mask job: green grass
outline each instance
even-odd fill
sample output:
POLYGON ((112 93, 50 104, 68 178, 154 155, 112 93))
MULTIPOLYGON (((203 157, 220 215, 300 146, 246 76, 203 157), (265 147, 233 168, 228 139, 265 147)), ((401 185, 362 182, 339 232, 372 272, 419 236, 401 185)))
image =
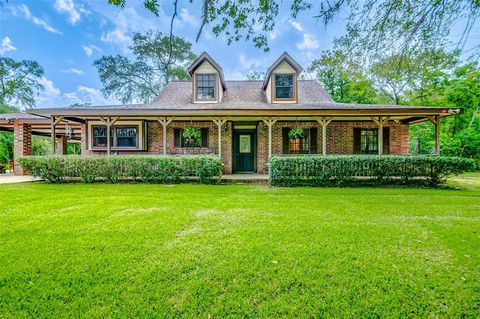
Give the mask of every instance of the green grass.
POLYGON ((56 185, 30 183, 0 186, 0 317, 145 317, 252 317, 446 317, 480 317, 480 190, 474 186, 465 190, 309 188, 286 189, 239 185, 221 186, 182 185, 171 186, 151 185, 56 185))

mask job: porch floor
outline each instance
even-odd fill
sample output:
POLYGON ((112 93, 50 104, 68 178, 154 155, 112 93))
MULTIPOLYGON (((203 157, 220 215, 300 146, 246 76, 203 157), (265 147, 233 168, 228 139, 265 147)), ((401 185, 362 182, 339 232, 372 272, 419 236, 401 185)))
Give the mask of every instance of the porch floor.
POLYGON ((222 182, 225 183, 241 183, 260 184, 268 184, 268 175, 266 174, 224 174, 226 175, 222 175, 222 182))

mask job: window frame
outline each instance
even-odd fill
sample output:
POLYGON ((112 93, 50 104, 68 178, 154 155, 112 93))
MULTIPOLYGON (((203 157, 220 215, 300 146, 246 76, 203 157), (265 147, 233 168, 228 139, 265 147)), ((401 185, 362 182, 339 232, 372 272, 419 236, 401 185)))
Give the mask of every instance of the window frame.
POLYGON ((313 127, 301 127, 306 131, 307 135, 305 138, 300 138, 300 150, 297 152, 293 152, 291 148, 292 144, 292 139, 288 138, 288 133, 292 127, 282 127, 282 154, 285 155, 291 154, 296 155, 317 154, 318 150, 318 139, 317 137, 318 131, 316 127, 312 126, 313 127))
POLYGON ((139 129, 138 125, 130 125, 124 124, 122 125, 115 125, 113 126, 114 134, 114 147, 120 149, 138 149, 139 145, 139 129), (135 139, 135 146, 118 146, 118 134, 117 130, 123 128, 135 128, 136 132, 135 139))
MULTIPOLYGON (((195 85, 194 89, 195 93, 195 101, 201 102, 216 101, 217 99, 217 74, 213 73, 198 73, 196 74, 195 75, 195 85), (205 98, 199 98, 199 84, 198 77, 200 76, 213 76, 213 98, 203 99, 205 98)), ((210 88, 208 87, 201 87, 204 88, 210 88)))
POLYGON ((272 86, 273 90, 272 99, 274 101, 286 101, 290 102, 298 100, 297 99, 297 83, 296 74, 294 73, 274 73, 272 79, 272 86), (292 77, 292 97, 290 98, 281 98, 277 97, 277 87, 276 82, 277 76, 284 76, 287 75, 292 77))
POLYGON ((183 148, 187 149, 198 148, 209 148, 209 139, 210 129, 207 127, 198 127, 198 128, 201 132, 201 134, 199 146, 191 145, 186 145, 183 135, 184 128, 182 128, 176 127, 178 128, 174 128, 174 147, 177 148, 183 148), (180 144, 177 144, 177 140, 175 137, 177 131, 179 135, 179 139, 180 144), (203 135, 206 134, 206 137, 203 135))
MULTIPOLYGON (((110 136, 111 139, 110 146, 112 150, 140 150, 140 135, 142 134, 142 130, 140 128, 140 124, 123 124, 119 125, 113 125, 109 128, 111 129, 110 136), (135 146, 118 146, 117 133, 118 128, 136 128, 135 146)), ((89 134, 90 132, 90 150, 107 150, 107 145, 103 146, 95 146, 94 141, 95 143, 94 129, 100 127, 106 128, 106 125, 100 124, 95 123, 95 124, 90 125, 89 134)))

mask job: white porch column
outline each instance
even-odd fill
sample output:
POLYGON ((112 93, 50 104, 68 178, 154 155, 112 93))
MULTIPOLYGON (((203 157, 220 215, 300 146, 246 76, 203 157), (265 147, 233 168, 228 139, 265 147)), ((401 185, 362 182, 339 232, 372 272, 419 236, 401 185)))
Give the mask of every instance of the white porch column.
POLYGON ((56 117, 52 115, 51 118, 51 155, 55 155, 56 153, 56 125, 62 121, 63 120, 63 116, 61 116, 57 118, 56 117))
POLYGON ((317 122, 322 126, 322 155, 326 156, 327 154, 327 131, 327 127, 333 119, 334 118, 321 117, 323 118, 316 118, 317 122))
POLYGON ((217 119, 212 119, 213 122, 217 125, 218 131, 218 155, 221 159, 222 158, 222 154, 221 139, 222 131, 221 133, 222 126, 228 121, 225 119, 219 118, 217 119))
POLYGON ((391 117, 390 116, 386 117, 383 117, 381 116, 377 118, 372 118, 372 119, 378 126, 378 154, 381 155, 383 154, 383 129, 385 124, 389 121, 391 117))
POLYGON ((263 121, 268 127, 268 158, 269 160, 272 156, 272 129, 273 125, 277 122, 277 119, 274 119, 271 118, 267 119, 263 119, 263 121))
POLYGON ((429 120, 434 124, 435 128, 435 149, 434 151, 435 155, 440 155, 440 119, 438 115, 437 115, 433 117, 429 117, 429 120))
POLYGON ((158 119, 159 123, 163 126, 163 154, 166 155, 167 153, 167 126, 173 121, 174 117, 164 117, 158 119))
POLYGON ((113 118, 109 116, 105 118, 101 117, 100 116, 100 120, 106 125, 107 133, 107 155, 110 156, 111 154, 111 127, 119 118, 120 117, 115 117, 113 118))

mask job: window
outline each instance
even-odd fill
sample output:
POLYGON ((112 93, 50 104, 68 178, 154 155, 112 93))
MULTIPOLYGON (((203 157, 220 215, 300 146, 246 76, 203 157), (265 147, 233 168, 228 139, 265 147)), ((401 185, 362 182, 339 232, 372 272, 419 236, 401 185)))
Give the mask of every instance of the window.
POLYGON ((196 87, 197 85, 196 92, 197 100, 214 100, 215 98, 215 75, 213 74, 200 74, 196 76, 196 87))
POLYGON ((286 128, 282 128, 283 150, 283 154, 317 154, 317 128, 306 128, 305 131, 306 133, 305 138, 297 139, 290 139, 288 135, 291 128, 284 127, 286 128))
POLYGON ((200 129, 201 133, 201 137, 199 140, 191 141, 187 141, 183 136, 183 129, 178 128, 174 128, 174 146, 177 147, 208 147, 208 135, 209 131, 208 128, 202 128, 200 129))
POLYGON ((378 153, 378 130, 374 129, 375 130, 361 130, 360 141, 360 152, 365 154, 378 153))
MULTIPOLYGON (((106 147, 107 145, 107 131, 106 126, 92 126, 93 132, 92 134, 93 136, 93 147, 106 147)), ((111 142, 113 137, 111 134, 111 142)))
MULTIPOLYGON (((111 128, 110 139, 110 143, 112 148, 138 148, 138 126, 134 126, 114 126, 111 128)), ((107 148, 107 130, 106 126, 102 126, 92 126, 92 147, 97 148, 107 148)))
MULTIPOLYGON (((355 153, 364 154, 378 154, 378 129, 374 128, 370 129, 354 128, 354 147, 355 153)), ((383 154, 389 154, 389 128, 385 127, 383 131, 383 154)))
POLYGON ((124 126, 120 127, 116 127, 116 147, 137 147, 137 127, 135 126, 124 126))
POLYGON ((280 99, 293 99, 294 94, 293 89, 294 91, 293 80, 293 74, 279 74, 275 75, 275 98, 280 99))

